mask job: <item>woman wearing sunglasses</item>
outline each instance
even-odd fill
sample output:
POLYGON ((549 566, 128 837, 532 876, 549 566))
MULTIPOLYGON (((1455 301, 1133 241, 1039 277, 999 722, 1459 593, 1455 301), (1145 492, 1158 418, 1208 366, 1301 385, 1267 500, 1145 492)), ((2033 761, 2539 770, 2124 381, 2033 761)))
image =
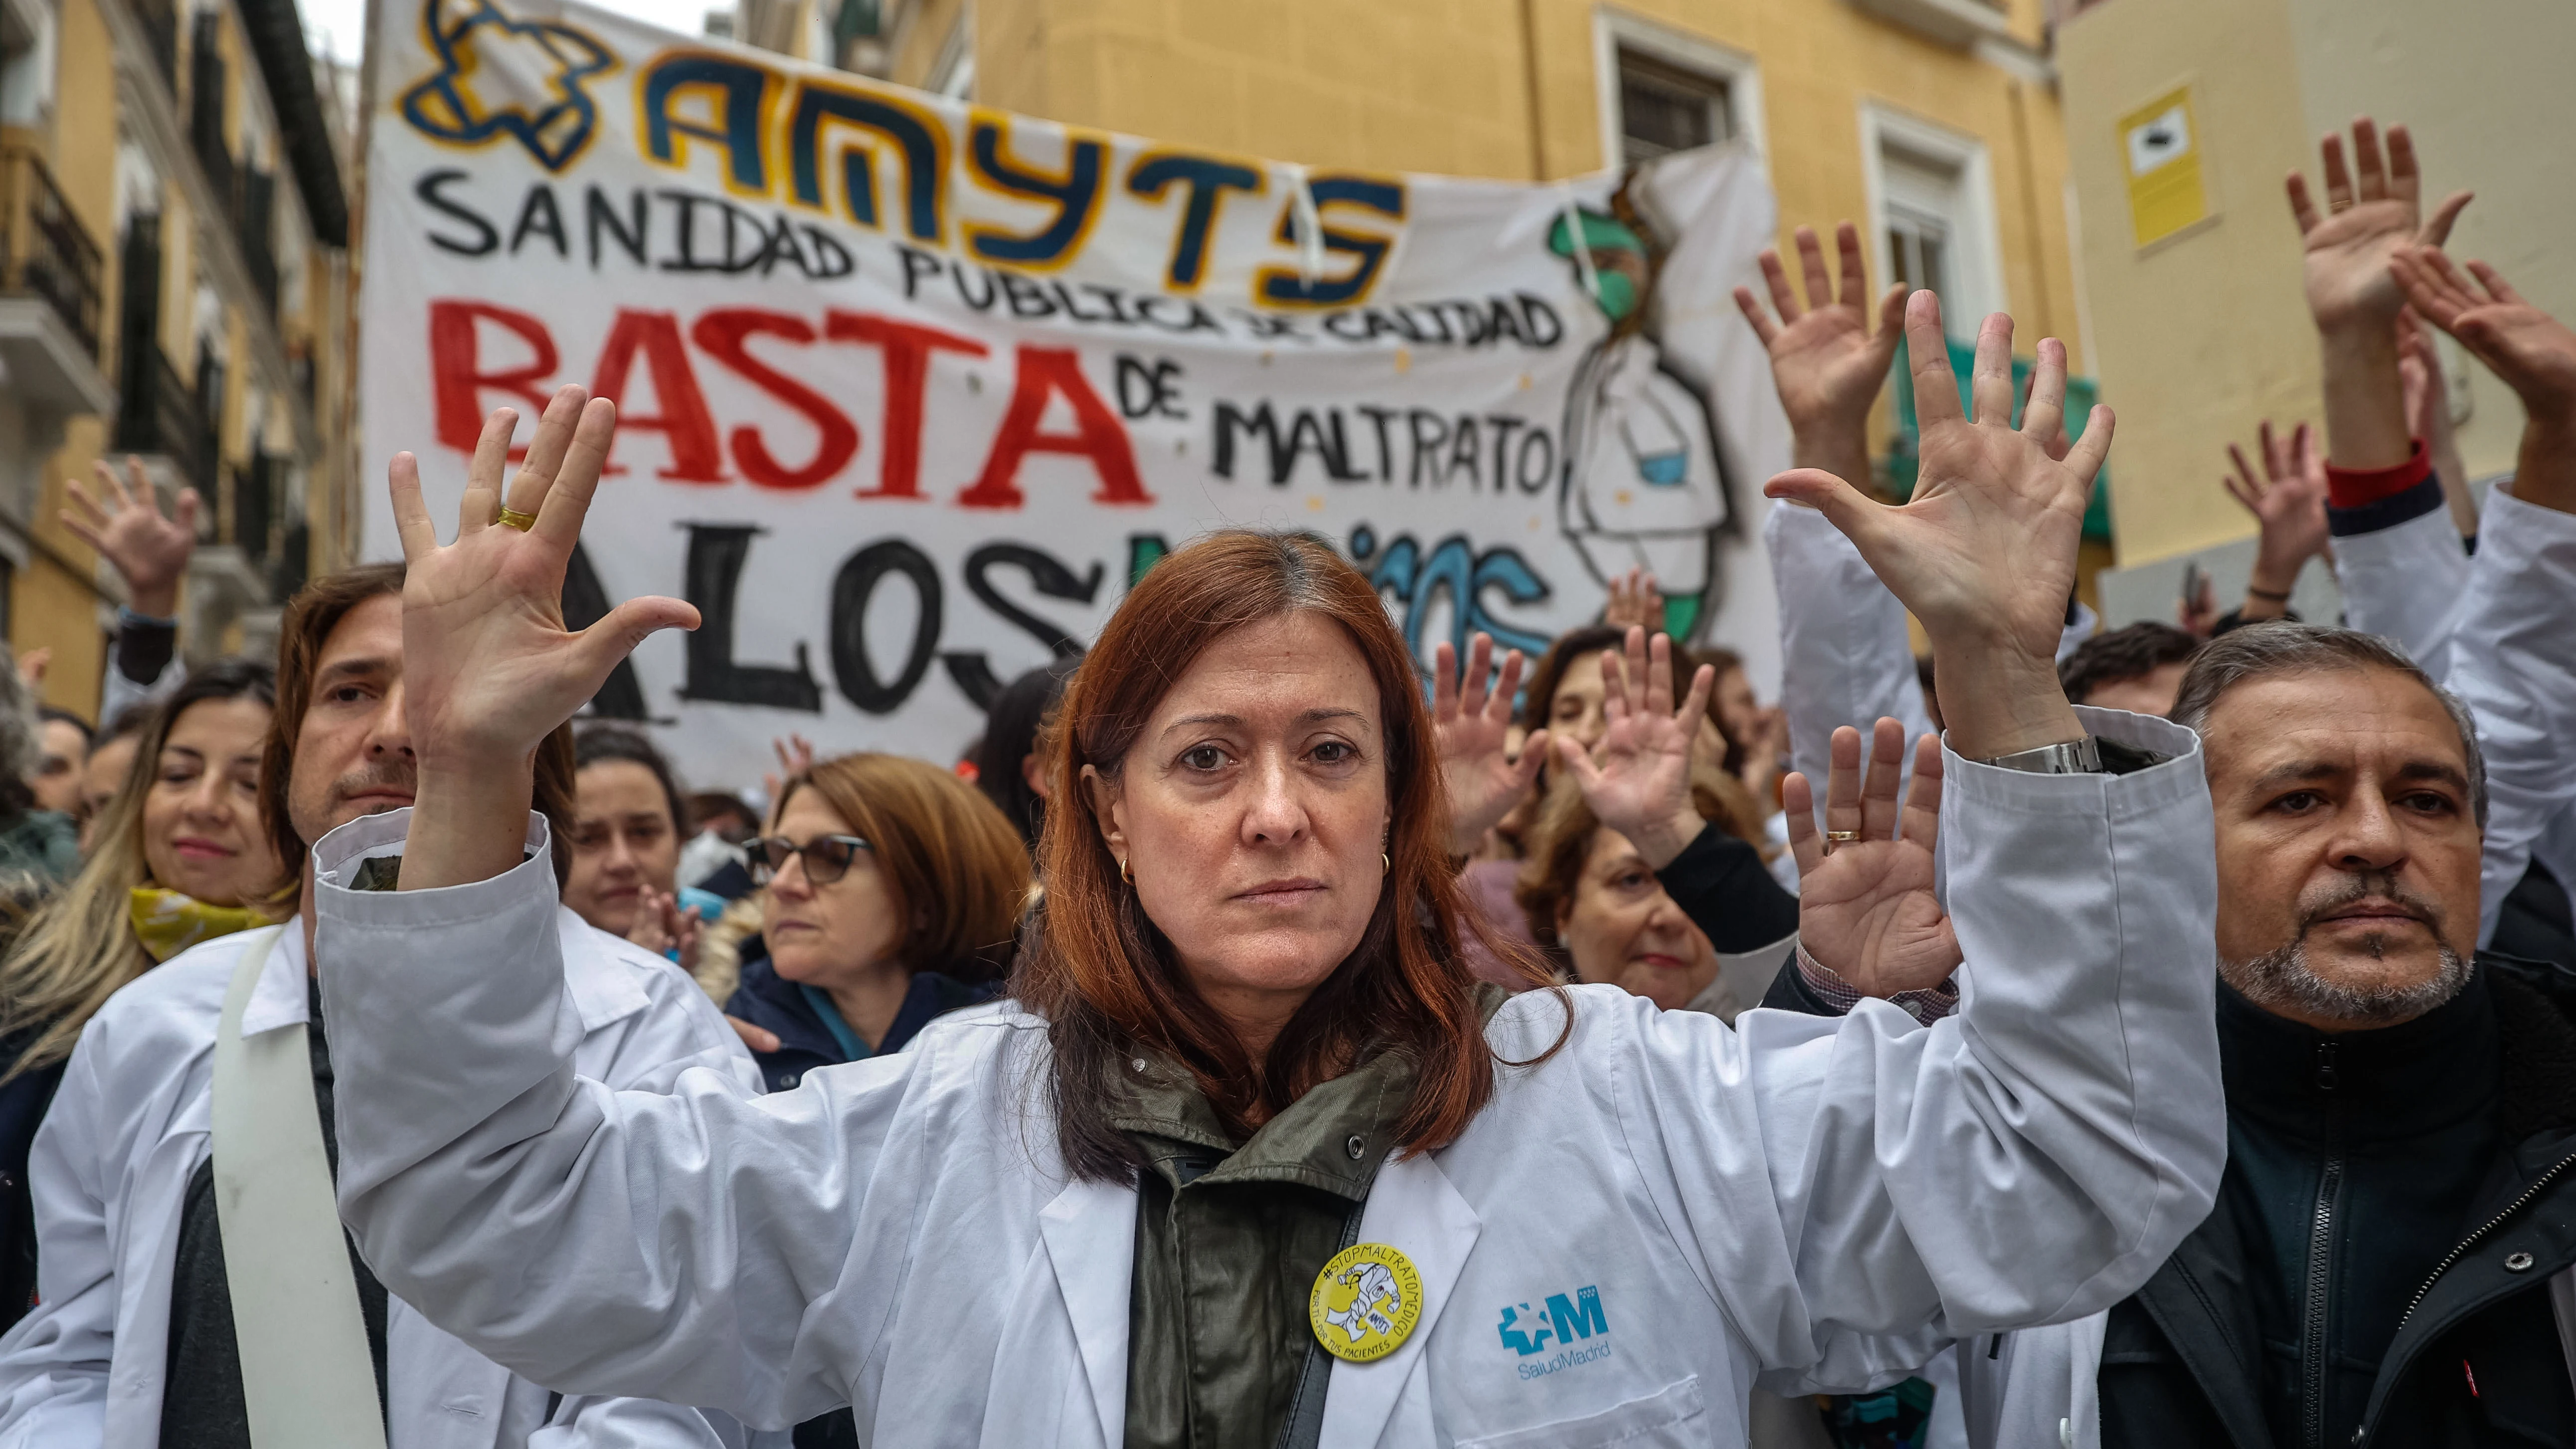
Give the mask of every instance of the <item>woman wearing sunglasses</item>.
POLYGON ((775 1034, 778 1047, 754 1053, 771 1090, 790 1090, 813 1068, 898 1052, 930 1019, 993 996, 1032 879, 1028 854, 1006 817, 975 789, 926 761, 860 752, 821 762, 786 782, 771 832, 745 846, 749 864, 760 887, 761 936, 744 944, 739 985, 726 1007, 729 1014, 775 1034))

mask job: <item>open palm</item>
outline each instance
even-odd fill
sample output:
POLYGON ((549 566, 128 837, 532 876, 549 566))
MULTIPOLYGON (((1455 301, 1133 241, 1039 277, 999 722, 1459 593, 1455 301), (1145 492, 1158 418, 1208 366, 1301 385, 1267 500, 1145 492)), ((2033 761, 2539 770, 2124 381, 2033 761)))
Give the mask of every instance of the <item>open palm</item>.
POLYGON ((156 494, 138 459, 127 458, 127 478, 122 480, 103 459, 94 465, 96 498, 74 481, 65 488, 68 504, 61 516, 66 528, 109 562, 126 585, 130 601, 140 613, 163 617, 173 612, 177 590, 195 548, 200 497, 192 487, 179 490, 170 516, 161 513, 156 494))
POLYGON ((1951 976, 1963 958, 1954 929, 1934 891, 1942 757, 1933 735, 1917 741, 1913 773, 1900 807, 1898 797, 1904 741, 1902 725, 1892 718, 1878 720, 1866 782, 1860 778, 1860 735, 1846 725, 1832 738, 1825 829, 1860 837, 1827 845, 1817 830, 1811 787, 1802 774, 1788 776, 1783 793, 1791 847, 1799 866, 1799 939, 1807 954, 1867 997, 1936 988, 1951 976))
POLYGON ((1975 418, 1964 415, 1948 358, 1937 297, 1923 290, 1909 298, 1906 324, 1921 438, 1917 489, 1911 501, 1897 507, 1873 503, 1844 480, 1815 469, 1797 469, 1772 478, 1765 491, 1818 507, 1853 541, 1873 569, 1934 637, 2003 636, 2026 658, 2052 661, 2073 581, 2082 516, 2113 430, 2109 409, 2098 407, 2062 461, 2049 455, 2064 412, 2066 352, 2054 339, 2042 340, 2022 427, 2012 427, 2011 318, 1990 315, 1979 333, 1972 389, 1975 418))
POLYGON ((441 547, 421 495, 416 459, 399 453, 390 468, 392 503, 408 566, 404 598, 405 687, 412 740, 426 768, 447 763, 479 768, 497 759, 522 760, 590 698, 635 644, 662 627, 695 627, 698 611, 684 602, 662 598, 631 599, 579 634, 566 631, 559 604, 566 567, 614 434, 615 406, 567 386, 548 407, 508 496, 511 509, 537 519, 526 532, 496 522, 515 413, 502 408, 487 421, 467 476, 456 541, 441 547))
POLYGON ((1676 705, 1673 691, 1670 639, 1661 633, 1648 640, 1642 628, 1630 628, 1623 653, 1603 652, 1605 732, 1590 753, 1571 738, 1559 737, 1556 752, 1581 791, 1587 807, 1604 826, 1628 838, 1649 867, 1660 870, 1697 836, 1703 824, 1690 800, 1689 777, 1692 744, 1705 718, 1715 670, 1703 664, 1695 673, 1689 693, 1676 705))
POLYGON ((1525 659, 1518 650, 1508 651, 1497 680, 1492 672, 1492 638, 1480 631, 1471 639, 1468 663, 1462 680, 1452 645, 1444 641, 1435 650, 1434 736, 1451 813, 1452 853, 1466 854, 1527 794, 1546 755, 1548 735, 1543 729, 1526 739, 1517 758, 1507 756, 1512 700, 1517 691, 1525 659))
POLYGON ((2423 317, 2456 339, 2517 393, 2528 411, 2544 418, 2562 415, 2576 399, 2576 332, 2526 300, 2494 268, 2473 260, 2467 266, 2475 281, 2462 277, 2447 255, 2435 247, 2408 248, 2392 260, 2392 270, 2423 317))
POLYGON ((1777 391, 1794 428, 1810 429, 1820 425, 1857 426, 1864 420, 1889 370, 1902 323, 1903 288, 1892 286, 1880 300, 1877 331, 1871 330, 1858 232, 1849 221, 1838 226, 1839 288, 1827 272, 1821 246, 1813 230, 1802 226, 1794 233, 1807 295, 1803 311, 1776 250, 1764 249, 1759 259, 1778 318, 1776 324, 1748 288, 1738 287, 1733 296, 1770 356, 1777 391))
POLYGON ((2304 175, 2294 172, 2287 181, 2288 196, 2303 239, 2303 287, 2315 322, 2323 332, 2347 325, 2392 326, 2406 297, 2390 272, 2390 259, 2402 247, 2418 244, 2439 246, 2470 197, 2464 191, 2446 199, 2428 222, 2420 214, 2421 181, 2411 137, 2405 126, 2390 127, 2384 157, 2375 123, 2365 116, 2352 127, 2353 164, 2347 168, 2341 135, 2328 134, 2320 145, 2328 211, 2318 212, 2304 175))

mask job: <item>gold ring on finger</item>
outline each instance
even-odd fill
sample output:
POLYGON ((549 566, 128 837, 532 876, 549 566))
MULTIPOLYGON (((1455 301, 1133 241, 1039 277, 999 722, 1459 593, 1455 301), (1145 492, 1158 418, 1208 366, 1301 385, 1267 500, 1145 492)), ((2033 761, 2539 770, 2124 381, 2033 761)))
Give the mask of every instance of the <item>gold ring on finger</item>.
POLYGON ((494 522, 502 526, 525 532, 531 530, 537 521, 536 515, 519 511, 504 505, 498 509, 494 522))
POLYGON ((1823 838, 1825 843, 1823 853, 1829 856, 1837 845, 1856 842, 1862 839, 1861 832, 1855 830, 1829 831, 1824 832, 1823 838))

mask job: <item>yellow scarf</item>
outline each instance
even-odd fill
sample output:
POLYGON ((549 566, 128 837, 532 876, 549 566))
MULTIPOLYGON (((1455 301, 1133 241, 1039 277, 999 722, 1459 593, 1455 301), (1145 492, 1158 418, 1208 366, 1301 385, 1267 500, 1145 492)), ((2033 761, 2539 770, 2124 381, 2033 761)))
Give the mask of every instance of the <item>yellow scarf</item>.
POLYGON ((130 919, 137 938, 156 963, 164 962, 188 948, 209 940, 273 922, 255 908, 211 906, 177 891, 154 887, 136 887, 131 891, 130 919))

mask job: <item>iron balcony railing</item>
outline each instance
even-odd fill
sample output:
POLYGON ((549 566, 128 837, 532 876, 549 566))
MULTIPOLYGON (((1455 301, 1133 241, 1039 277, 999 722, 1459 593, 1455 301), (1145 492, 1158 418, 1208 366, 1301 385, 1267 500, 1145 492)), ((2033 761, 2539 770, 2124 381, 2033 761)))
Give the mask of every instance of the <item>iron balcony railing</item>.
POLYGON ((0 293, 38 296, 49 304, 94 360, 98 356, 102 310, 101 292, 102 252, 65 200, 40 158, 22 145, 0 145, 0 293))
POLYGON ((167 455, 202 495, 212 497, 217 453, 216 435, 190 386, 184 381, 157 345, 129 343, 122 402, 115 431, 114 450, 119 453, 167 455))

